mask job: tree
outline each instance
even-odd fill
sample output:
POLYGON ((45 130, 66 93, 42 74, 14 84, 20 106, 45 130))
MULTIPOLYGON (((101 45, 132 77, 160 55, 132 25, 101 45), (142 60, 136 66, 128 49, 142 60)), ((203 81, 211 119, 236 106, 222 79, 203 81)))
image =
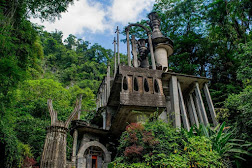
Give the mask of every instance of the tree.
POLYGON ((0 138, 1 154, 5 155, 0 160, 0 165, 5 167, 20 166, 20 161, 27 156, 22 156, 22 148, 14 130, 13 125, 15 113, 13 106, 15 102, 14 94, 15 90, 20 83, 26 79, 31 78, 38 78, 42 72, 41 64, 41 60, 43 57, 43 49, 35 27, 27 20, 28 16, 36 16, 42 19, 48 19, 53 20, 54 17, 59 17, 61 12, 66 11, 66 8, 72 0, 41 0, 43 1, 37 0, 33 1, 29 0, 1 0, 0 5, 0 77, 1 84, 0 85, 0 115, 1 119, 0 128, 0 138))

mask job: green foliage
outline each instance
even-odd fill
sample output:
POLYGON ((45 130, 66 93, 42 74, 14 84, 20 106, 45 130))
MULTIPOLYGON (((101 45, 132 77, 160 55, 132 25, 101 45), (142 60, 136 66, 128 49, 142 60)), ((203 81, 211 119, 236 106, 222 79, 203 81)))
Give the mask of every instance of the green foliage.
MULTIPOLYGON (((81 89, 76 85, 67 89, 62 87, 61 83, 48 79, 41 79, 37 80, 28 80, 24 81, 16 91, 15 97, 16 101, 12 109, 15 114, 13 121, 15 134, 21 142, 29 144, 31 147, 31 151, 38 162, 42 151, 46 133, 45 128, 50 125, 50 118, 47 105, 47 99, 51 98, 53 101, 54 109, 58 112, 58 116, 59 120, 66 120, 67 118, 73 110, 74 105, 76 97, 79 93, 83 93, 82 110, 83 108, 82 116, 85 118, 87 114, 86 110, 95 108, 94 98, 94 94, 89 88, 81 89)), ((69 154, 72 151, 68 150, 69 154)))
POLYGON ((252 95, 252 86, 250 85, 248 85, 243 91, 238 94, 233 94, 229 96, 225 103, 226 108, 228 108, 229 116, 227 118, 230 123, 234 124, 235 129, 237 137, 242 138, 240 139, 246 140, 250 142, 252 142, 251 133, 252 135, 252 101, 251 103, 252 95))
MULTIPOLYGON (((81 119, 88 121, 94 117, 94 109, 95 105, 94 94, 99 86, 101 81, 105 75, 107 65, 111 64, 111 75, 113 71, 113 52, 97 44, 89 46, 89 42, 78 39, 72 34, 63 43, 62 32, 58 31, 50 33, 46 32, 40 27, 34 26, 27 18, 33 16, 53 21, 56 17, 60 17, 60 13, 66 11, 72 0, 36 0, 32 1, 26 0, 0 0, 0 7, 0 118, 0 155, 0 165, 6 167, 21 167, 24 158, 33 156, 39 161, 45 134, 45 127, 49 125, 49 115, 46 103, 48 98, 53 98, 54 108, 58 111, 60 120, 65 120, 73 109, 73 105, 77 94, 83 93, 82 112, 81 119)), ((161 17, 163 34, 170 37, 174 42, 174 54, 169 59, 170 66, 173 71, 182 73, 205 76, 213 79, 210 87, 214 102, 223 110, 219 113, 220 119, 235 126, 234 133, 238 137, 251 142, 251 76, 251 4, 250 0, 232 1, 211 1, 193 0, 189 1, 167 0, 157 0, 154 8, 161 17), (231 92, 236 94, 228 96, 231 92)), ((185 133, 174 130, 170 126, 154 120, 155 124, 145 123, 144 129, 133 132, 127 132, 123 134, 127 141, 122 140, 119 149, 122 155, 127 147, 136 156, 134 161, 142 161, 138 163, 130 162, 130 154, 126 160, 123 155, 115 161, 117 167, 153 167, 157 166, 180 167, 199 166, 204 167, 208 164, 213 167, 221 167, 219 156, 230 155, 230 151, 241 154, 235 156, 244 157, 241 150, 231 150, 237 147, 251 150, 249 143, 240 142, 230 143, 230 133, 222 134, 218 136, 217 132, 212 133, 206 128, 200 128, 205 132, 197 136, 188 137, 185 133), (208 133, 211 143, 204 136, 208 133), (132 141, 135 133, 138 140, 132 141), (210 145, 212 145, 213 151, 208 151, 210 145), (216 151, 218 152, 214 158, 213 155, 216 151)), ((137 28, 130 31, 138 37, 147 38, 142 32, 137 33, 137 28)), ((120 54, 122 62, 127 62, 127 56, 120 54)), ((147 22, 143 20, 141 24, 149 27, 147 22)), ((71 139, 68 135, 69 142, 68 146, 71 146, 71 139)), ((67 148, 69 157, 71 149, 67 148)))
POLYGON ((241 48, 241 52, 237 57, 240 61, 241 63, 237 71, 237 75, 238 79, 242 80, 243 81, 245 85, 251 85, 252 79, 251 75, 252 73, 252 41, 249 42, 245 44, 241 44, 240 46, 241 48))
MULTIPOLYGON (((161 19, 161 30, 163 30, 163 34, 171 38, 174 42, 174 54, 169 57, 169 66, 173 71, 183 73, 211 77, 211 91, 214 103, 220 108, 224 105, 224 102, 230 93, 239 93, 241 90, 241 84, 239 74, 237 79, 236 71, 240 64, 240 58, 236 56, 240 54, 239 45, 240 43, 245 44, 244 49, 249 45, 251 38, 250 32, 251 28, 251 14, 252 6, 251 2, 247 0, 235 1, 224 1, 222 0, 212 1, 192 0, 188 1, 168 0, 158 0, 155 4, 153 10, 157 11, 161 19)), ((247 53, 243 57, 249 61, 249 51, 247 47, 247 53)), ((244 64, 245 66, 250 64, 244 64)))
POLYGON ((120 145, 118 148, 118 156, 115 160, 111 165, 113 167, 154 167, 217 167, 222 167, 221 157, 218 152, 212 149, 212 145, 211 140, 204 136, 194 136, 188 137, 185 132, 181 132, 175 129, 168 124, 161 121, 156 120, 151 122, 147 122, 143 125, 139 124, 130 124, 122 135, 120 141, 120 145), (142 150, 139 150, 139 147, 142 147, 142 150))
MULTIPOLYGON (((65 45, 63 44, 62 39, 62 32, 55 31, 57 32, 50 33, 42 31, 41 34, 41 39, 43 43, 44 50, 45 56, 45 61, 43 66, 47 77, 51 78, 55 78, 59 81, 65 86, 77 85, 82 88, 90 88, 94 92, 96 92, 99 86, 101 81, 106 73, 107 68, 107 64, 111 62, 112 58, 112 51, 104 48, 97 44, 90 46, 88 42, 77 38, 71 34, 65 41, 65 45)), ((113 70, 111 68, 111 73, 113 70)))
POLYGON ((247 143, 242 140, 236 139, 233 138, 234 134, 233 131, 229 131, 229 127, 225 127, 225 122, 222 123, 222 124, 213 129, 209 126, 200 125, 198 129, 196 125, 192 126, 188 134, 189 137, 200 136, 204 136, 208 138, 211 142, 212 146, 211 150, 213 150, 217 152, 221 157, 223 161, 223 163, 227 163, 226 162, 230 164, 230 159, 236 163, 236 166, 238 166, 239 161, 244 160, 243 155, 247 156, 252 155, 246 149, 252 145, 251 143, 247 143), (192 133, 196 131, 196 134, 192 133))

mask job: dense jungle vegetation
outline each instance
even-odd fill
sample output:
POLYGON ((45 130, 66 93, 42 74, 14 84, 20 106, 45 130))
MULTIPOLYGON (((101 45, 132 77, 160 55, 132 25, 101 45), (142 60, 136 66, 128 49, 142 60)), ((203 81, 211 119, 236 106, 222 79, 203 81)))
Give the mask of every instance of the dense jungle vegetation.
MULTIPOLYGON (((144 124, 132 124, 127 127, 126 132, 122 135, 117 157, 112 166, 117 167, 209 167, 224 167, 231 164, 235 167, 249 167, 251 162, 252 122, 252 38, 251 30, 252 2, 248 0, 156 0, 153 10, 157 11, 161 19, 161 28, 164 35, 170 37, 174 43, 174 53, 169 59, 169 66, 175 72, 204 76, 212 78, 210 85, 211 93, 216 109, 219 122, 223 124, 213 131, 207 127, 193 128, 197 134, 174 130, 169 125, 155 119, 144 124)), ((73 111, 73 104, 77 94, 83 93, 82 114, 81 118, 88 121, 94 116, 95 106, 95 92, 106 72, 107 63, 113 64, 113 51, 104 48, 98 44, 90 45, 88 41, 77 39, 73 34, 63 41, 61 31, 47 32, 40 26, 32 24, 29 20, 30 16, 38 17, 43 20, 53 20, 66 10, 73 0, 0 0, 0 122, 0 156, 0 167, 8 168, 17 167, 25 167, 25 164, 37 161, 39 163, 45 136, 45 127, 49 126, 50 118, 46 103, 48 98, 52 98, 54 107, 59 114, 59 119, 63 120, 73 111)), ((144 35, 133 30, 138 38, 144 35)), ((147 21, 142 19, 141 24, 147 25, 147 21)), ((71 152, 70 145, 67 152, 71 152)))

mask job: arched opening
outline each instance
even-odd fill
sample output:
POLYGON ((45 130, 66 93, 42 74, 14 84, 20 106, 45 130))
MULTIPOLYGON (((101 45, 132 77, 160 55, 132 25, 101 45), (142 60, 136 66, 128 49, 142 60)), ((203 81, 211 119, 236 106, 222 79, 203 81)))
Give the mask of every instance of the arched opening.
POLYGON ((100 147, 96 146, 90 146, 89 149, 88 147, 84 153, 84 157, 86 157, 86 167, 97 168, 102 168, 102 163, 104 159, 104 153, 100 147))
POLYGON ((155 78, 154 83, 154 91, 157 93, 159 93, 160 89, 157 81, 155 78))
POLYGON ((144 82, 144 88, 145 92, 149 92, 149 88, 148 83, 145 77, 144 82))
POLYGON ((128 85, 126 77, 124 77, 123 80, 123 90, 128 90, 128 85))
POLYGON ((135 77, 134 80, 134 90, 137 91, 139 90, 138 83, 137 79, 135 77))
POLYGON ((77 156, 77 167, 85 168, 89 168, 92 166, 96 166, 97 163, 97 168, 101 168, 105 166, 106 167, 111 160, 111 156, 107 149, 104 145, 97 141, 91 141, 82 145, 79 150, 77 156))

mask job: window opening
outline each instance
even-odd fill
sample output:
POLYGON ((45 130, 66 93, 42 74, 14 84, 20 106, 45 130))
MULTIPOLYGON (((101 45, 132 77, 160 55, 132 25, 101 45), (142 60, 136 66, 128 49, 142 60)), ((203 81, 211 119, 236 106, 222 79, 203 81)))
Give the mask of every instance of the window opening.
POLYGON ((134 80, 134 90, 137 91, 139 90, 138 83, 137 79, 135 77, 134 80))
POLYGON ((145 92, 149 92, 149 88, 148 83, 145 77, 144 82, 144 88, 145 92))
POLYGON ((123 82, 123 90, 128 90, 128 84, 126 78, 127 77, 124 77, 123 82))
POLYGON ((159 86, 157 80, 155 78, 154 83, 154 89, 156 93, 159 93, 160 89, 159 91, 159 86))

